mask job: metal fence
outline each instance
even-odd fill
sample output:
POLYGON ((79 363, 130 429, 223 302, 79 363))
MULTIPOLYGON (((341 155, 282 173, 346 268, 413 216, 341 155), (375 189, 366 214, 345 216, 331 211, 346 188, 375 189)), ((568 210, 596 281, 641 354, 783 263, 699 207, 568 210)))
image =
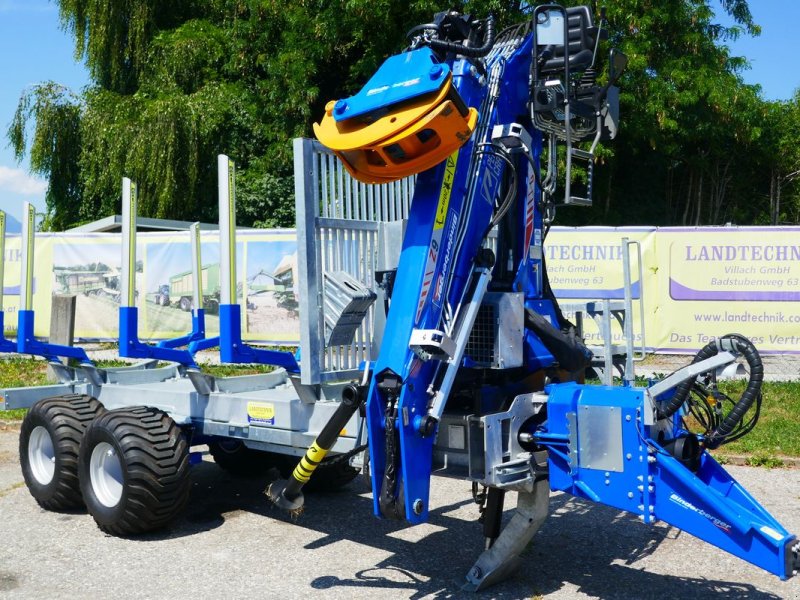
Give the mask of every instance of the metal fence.
POLYGON ((294 139, 294 161, 298 246, 298 279, 300 315, 301 380, 305 384, 315 384, 357 376, 361 362, 370 360, 372 350, 374 307, 370 311, 349 346, 324 348, 324 271, 344 270, 370 288, 374 287, 373 277, 378 265, 381 224, 407 218, 414 188, 414 177, 386 184, 364 184, 352 178, 332 152, 314 140, 294 139))

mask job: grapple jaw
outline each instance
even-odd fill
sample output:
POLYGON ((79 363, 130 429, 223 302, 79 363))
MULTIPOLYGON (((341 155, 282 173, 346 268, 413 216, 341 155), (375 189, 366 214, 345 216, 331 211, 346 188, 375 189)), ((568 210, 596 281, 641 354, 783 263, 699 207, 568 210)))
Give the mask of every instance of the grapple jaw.
POLYGON ((314 133, 321 143, 333 150, 353 177, 365 183, 385 183, 424 171, 441 162, 468 141, 477 124, 477 110, 466 105, 453 85, 452 71, 447 63, 441 63, 429 48, 424 47, 388 58, 360 92, 349 98, 329 102, 321 122, 314 124, 314 133))

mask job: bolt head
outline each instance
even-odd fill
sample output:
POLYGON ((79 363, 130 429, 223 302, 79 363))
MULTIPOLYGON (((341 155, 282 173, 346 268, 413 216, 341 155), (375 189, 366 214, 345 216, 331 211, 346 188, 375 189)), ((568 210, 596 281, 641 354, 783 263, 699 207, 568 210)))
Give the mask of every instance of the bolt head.
POLYGON ((437 420, 430 415, 426 415, 421 419, 419 427, 419 432, 422 437, 428 437, 434 433, 436 429, 437 424, 437 420))
POLYGON ((442 76, 443 70, 443 69, 441 65, 437 64, 432 66, 429 71, 429 75, 431 79, 437 79, 442 76))
POLYGON ((472 569, 472 576, 477 579, 480 579, 482 576, 482 570, 478 567, 477 566, 472 569))
POLYGON ((338 100, 334 105, 334 112, 337 114, 342 114, 347 110, 348 106, 347 102, 344 100, 338 100))
POLYGON ((420 499, 416 499, 413 504, 412 507, 415 514, 419 515, 423 512, 424 506, 424 502, 420 499))

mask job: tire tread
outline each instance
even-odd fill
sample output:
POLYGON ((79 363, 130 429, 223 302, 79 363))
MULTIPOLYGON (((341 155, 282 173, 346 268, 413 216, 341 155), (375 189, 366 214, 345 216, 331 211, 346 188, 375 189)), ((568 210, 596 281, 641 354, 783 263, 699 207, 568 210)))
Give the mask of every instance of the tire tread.
MULTIPOLYGON (((60 458, 58 472, 53 476, 57 487, 47 498, 35 495, 33 496, 42 508, 55 511, 75 509, 84 506, 78 479, 78 460, 80 444, 87 429, 93 420, 104 411, 102 404, 96 399, 88 395, 70 394, 42 399, 33 405, 23 421, 20 438, 20 461, 27 461, 27 439, 35 426, 50 423, 54 426, 52 434, 55 452, 60 458)), ((23 474, 32 494, 31 479, 23 462, 23 474)))
MULTIPOLYGON (((134 407, 107 412, 96 420, 92 426, 110 432, 117 441, 122 451, 121 459, 127 472, 127 492, 121 500, 124 504, 122 512, 112 523, 102 520, 93 514, 100 529, 115 536, 125 536, 139 534, 164 527, 183 510, 188 501, 191 485, 189 477, 189 444, 180 428, 168 414, 158 409, 147 407, 134 407)), ((80 460, 89 462, 89 455, 80 460)), ((91 483, 86 481, 85 486, 90 487, 91 483)))

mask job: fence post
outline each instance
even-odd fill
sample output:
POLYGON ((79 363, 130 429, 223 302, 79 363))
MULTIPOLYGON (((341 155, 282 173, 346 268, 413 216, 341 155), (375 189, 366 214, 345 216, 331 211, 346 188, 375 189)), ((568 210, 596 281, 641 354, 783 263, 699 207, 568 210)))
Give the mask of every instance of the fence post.
MULTIPOLYGON (((49 343, 67 346, 73 346, 74 340, 75 319, 76 307, 76 294, 64 294, 52 296, 50 327, 49 343)), ((53 382, 58 381, 56 374, 48 366, 47 376, 48 380, 53 382)), ((69 358, 61 358, 63 364, 69 364, 69 358)))

